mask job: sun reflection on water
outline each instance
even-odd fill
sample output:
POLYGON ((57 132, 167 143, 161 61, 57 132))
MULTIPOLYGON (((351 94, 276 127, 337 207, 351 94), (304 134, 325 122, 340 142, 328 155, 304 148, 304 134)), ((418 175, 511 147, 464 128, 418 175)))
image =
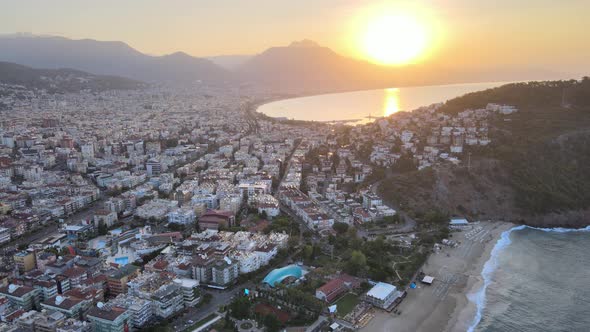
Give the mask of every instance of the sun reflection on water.
POLYGON ((386 92, 383 108, 383 116, 387 117, 395 113, 400 111, 399 104, 399 94, 398 96, 399 89, 397 88, 390 88, 385 90, 386 92))

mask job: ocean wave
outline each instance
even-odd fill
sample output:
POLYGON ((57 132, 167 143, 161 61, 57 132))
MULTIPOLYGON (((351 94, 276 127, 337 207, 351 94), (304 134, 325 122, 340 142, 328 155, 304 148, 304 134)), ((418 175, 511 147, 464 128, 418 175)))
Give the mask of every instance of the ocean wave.
POLYGON ((485 263, 481 274, 484 282, 480 289, 473 293, 467 295, 469 301, 475 304, 477 309, 476 314, 472 322, 467 331, 472 332, 474 331, 481 321, 484 309, 485 309, 486 290, 491 281, 492 275, 497 268, 498 263, 497 263, 500 252, 511 244, 510 234, 514 231, 522 230, 526 228, 547 232, 567 233, 570 232, 583 232, 590 231, 590 226, 583 228, 540 228, 522 225, 521 226, 517 226, 503 232, 491 252, 490 259, 485 263))

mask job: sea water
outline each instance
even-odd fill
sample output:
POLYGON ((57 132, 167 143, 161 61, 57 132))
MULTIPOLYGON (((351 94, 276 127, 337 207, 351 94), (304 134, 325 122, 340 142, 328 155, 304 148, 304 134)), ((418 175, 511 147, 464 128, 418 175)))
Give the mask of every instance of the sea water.
POLYGON ((380 89, 327 94, 288 99, 273 102, 259 106, 258 111, 272 117, 283 117, 298 120, 330 122, 328 121, 346 121, 350 124, 361 124, 371 122, 375 118, 391 115, 400 111, 411 111, 419 107, 441 102, 470 93, 500 86, 506 84, 502 82, 458 84, 380 89))
POLYGON ((482 272, 484 286, 474 293, 467 296, 477 305, 477 313, 468 331, 520 331, 524 332, 555 331, 590 331, 590 288, 588 284, 590 277, 590 228, 578 229, 541 229, 519 226, 503 233, 492 251, 490 258, 486 263, 482 272))

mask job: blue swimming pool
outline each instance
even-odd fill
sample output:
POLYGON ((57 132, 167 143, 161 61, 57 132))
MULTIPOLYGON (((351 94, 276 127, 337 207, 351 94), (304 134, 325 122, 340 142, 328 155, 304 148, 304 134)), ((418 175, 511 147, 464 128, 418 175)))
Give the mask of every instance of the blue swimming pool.
POLYGON ((276 283, 282 282, 285 278, 289 277, 293 277, 298 279, 302 277, 304 272, 300 266, 296 265, 289 265, 282 268, 276 269, 272 271, 264 278, 263 283, 265 283, 272 287, 274 287, 276 283))
POLYGON ((129 261, 129 259, 126 255, 125 257, 119 257, 114 260, 116 264, 123 265, 127 265, 129 261))

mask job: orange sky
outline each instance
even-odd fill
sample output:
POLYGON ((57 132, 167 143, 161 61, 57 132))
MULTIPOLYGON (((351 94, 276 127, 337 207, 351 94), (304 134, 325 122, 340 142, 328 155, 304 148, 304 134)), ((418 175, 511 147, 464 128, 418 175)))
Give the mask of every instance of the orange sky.
POLYGON ((400 1, 326 0, 130 0, 80 1, 76 0, 9 0, 3 2, 0 14, 0 33, 27 32, 104 40, 120 40, 145 53, 160 54, 183 51, 196 56, 205 56, 225 54, 256 54, 271 46, 286 45, 292 41, 306 38, 314 40, 343 54, 362 58, 365 54, 359 49, 358 32, 366 21, 366 13, 375 8, 402 8, 411 14, 426 20, 429 27, 434 31, 431 51, 425 61, 443 64, 461 64, 466 66, 525 65, 547 68, 589 68, 590 50, 587 34, 590 24, 586 16, 590 9, 589 0, 499 0, 493 1, 459 0, 400 1))

